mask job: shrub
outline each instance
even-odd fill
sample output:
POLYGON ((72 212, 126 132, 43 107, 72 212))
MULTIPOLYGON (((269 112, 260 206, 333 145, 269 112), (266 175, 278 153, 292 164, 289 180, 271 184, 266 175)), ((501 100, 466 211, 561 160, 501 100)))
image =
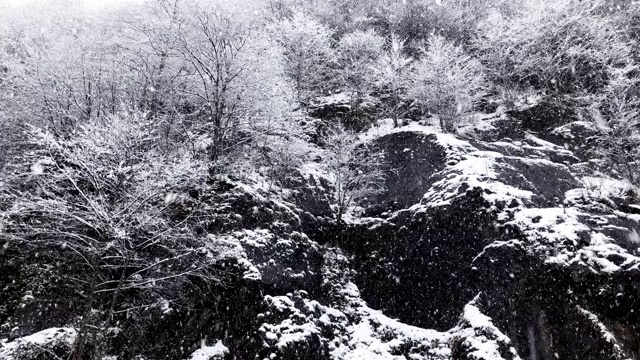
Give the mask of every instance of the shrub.
POLYGON ((640 188, 640 110, 640 103, 636 96, 638 83, 630 78, 628 81, 608 87, 600 103, 592 107, 592 119, 603 133, 595 150, 595 155, 603 159, 606 167, 638 188, 640 188))
MULTIPOLYGON (((67 138, 59 138, 49 132, 33 128, 27 136, 34 150, 21 154, 10 166, 6 182, 0 191, 0 242, 13 253, 18 249, 19 258, 37 257, 40 264, 56 264, 55 269, 61 273, 62 282, 55 284, 57 293, 64 289, 83 294, 82 298, 73 298, 83 319, 79 326, 75 352, 82 353, 85 343, 90 346, 90 333, 96 331, 100 337, 113 325, 117 314, 132 311, 130 315, 164 299, 170 299, 180 293, 176 289, 196 281, 217 285, 223 279, 214 267, 216 260, 193 224, 201 215, 202 208, 191 194, 207 188, 207 169, 204 163, 182 154, 165 154, 158 151, 158 133, 155 124, 145 119, 143 114, 122 114, 118 116, 97 119, 81 127, 67 138)), ((97 344, 97 353, 101 351, 103 345, 97 344)))

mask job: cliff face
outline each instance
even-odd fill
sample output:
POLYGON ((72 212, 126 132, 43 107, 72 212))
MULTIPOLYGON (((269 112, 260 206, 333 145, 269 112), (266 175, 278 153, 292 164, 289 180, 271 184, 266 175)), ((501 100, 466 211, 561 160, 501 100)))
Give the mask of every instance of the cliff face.
MULTIPOLYGON (((349 238, 358 274, 355 281, 367 302, 388 315, 410 324, 442 331, 460 324, 460 317, 472 299, 507 337, 520 357, 533 359, 574 358, 605 359, 638 357, 636 337, 638 320, 633 309, 638 298, 638 206, 629 205, 628 186, 599 174, 573 152, 571 145, 559 146, 526 133, 519 140, 505 139, 495 140, 492 133, 476 133, 474 140, 464 141, 448 135, 434 134, 417 126, 392 133, 375 141, 392 154, 391 165, 400 171, 389 179, 387 196, 392 199, 416 182, 424 184, 424 195, 420 201, 406 209, 387 213, 385 218, 357 226, 349 238), (390 144, 406 142, 407 137, 418 150, 394 148, 390 144), (420 170, 426 162, 437 170, 425 177, 420 170)), ((569 124, 552 133, 575 139, 570 129, 583 129, 583 124, 569 124)))
MULTIPOLYGON (((232 281, 191 296, 205 299, 186 311, 151 308, 143 330, 118 325, 108 340, 110 353, 124 358, 261 359, 622 359, 640 357, 640 249, 640 208, 631 202, 627 186, 596 171, 584 157, 584 131, 596 133, 579 122, 558 128, 545 140, 517 128, 506 135, 498 125, 504 118, 482 120, 483 126, 459 136, 439 133, 415 123, 393 130, 386 123, 363 134, 362 140, 385 152, 389 174, 385 192, 367 201, 364 218, 354 219, 338 234, 329 203, 332 184, 313 161, 291 177, 285 189, 273 195, 256 181, 227 179, 218 183, 216 193, 202 194, 212 206, 202 230, 220 259, 220 268, 233 275, 232 281)), ((76 335, 72 325, 80 313, 72 308, 49 312, 41 309, 55 283, 34 287, 33 269, 38 260, 4 261, 0 270, 2 330, 10 339, 0 347, 0 358, 10 359, 63 357, 76 335)))

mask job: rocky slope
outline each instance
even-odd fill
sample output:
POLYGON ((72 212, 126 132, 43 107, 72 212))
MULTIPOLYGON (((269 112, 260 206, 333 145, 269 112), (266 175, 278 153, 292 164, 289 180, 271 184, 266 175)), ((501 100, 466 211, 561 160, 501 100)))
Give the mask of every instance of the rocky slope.
MULTIPOLYGON (((387 121, 363 134, 361 139, 385 151, 389 168, 386 192, 364 204, 366 218, 350 218, 349 226, 338 236, 328 201, 332 183, 313 161, 303 167, 283 190, 274 195, 256 180, 220 180, 217 193, 207 195, 212 206, 205 231, 226 270, 235 274, 233 282, 209 291, 206 301, 187 313, 173 312, 169 303, 160 311, 148 311, 154 327, 145 330, 143 347, 123 330, 108 340, 113 358, 270 359, 633 359, 640 356, 640 235, 640 209, 625 183, 604 176, 584 155, 587 137, 598 133, 581 122, 558 127, 544 140, 521 129, 504 130, 505 115, 495 115, 454 137, 415 123, 393 130, 387 121)), ((54 358, 66 354, 76 335, 73 325, 79 315, 69 310, 62 315, 43 311, 40 304, 47 293, 29 288, 30 278, 19 278, 29 266, 15 263, 9 274, 6 263, 0 273, 2 317, 0 359, 54 358)))

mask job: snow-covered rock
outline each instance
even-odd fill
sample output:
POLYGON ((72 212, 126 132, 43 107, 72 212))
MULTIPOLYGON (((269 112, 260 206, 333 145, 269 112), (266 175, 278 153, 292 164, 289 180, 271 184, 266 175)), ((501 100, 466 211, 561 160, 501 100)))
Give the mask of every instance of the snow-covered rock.
POLYGON ((33 334, 15 339, 10 342, 0 342, 0 359, 11 360, 44 358, 53 359, 68 354, 76 338, 77 334, 76 330, 69 328, 49 328, 33 334))
POLYGON ((224 359, 225 355, 229 352, 228 348, 219 340, 212 346, 208 346, 204 345, 199 349, 192 353, 188 360, 211 360, 224 359))
MULTIPOLYGON (((640 318, 632 304, 640 303, 639 243, 640 215, 636 214, 628 184, 607 177, 579 164, 579 157, 562 144, 555 144, 526 133, 515 139, 486 140, 479 139, 465 140, 434 132, 431 128, 415 124, 397 129, 371 129, 365 139, 382 145, 400 175, 391 177, 385 197, 408 208, 382 213, 384 218, 358 222, 348 240, 358 244, 347 248, 356 253, 355 265, 360 274, 355 278, 364 298, 376 308, 411 324, 442 329, 453 322, 455 311, 465 313, 474 290, 483 293, 483 313, 491 319, 500 333, 513 341, 513 356, 543 358, 557 354, 561 359, 579 353, 583 357, 598 359, 635 354, 633 343, 640 318), (603 327, 610 329, 618 348, 608 346, 608 337, 596 330, 603 327), (585 316, 578 308, 591 312, 599 321, 594 328, 585 316), (394 197, 402 196, 402 191, 408 193, 403 204, 394 197), (551 318, 562 318, 562 323, 551 322, 551 318), (563 344, 580 344, 580 349, 563 344), (600 348, 598 356, 591 354, 600 348)), ((474 338, 466 343, 469 349, 480 340, 474 338)), ((489 348, 477 349, 491 355, 489 348)))

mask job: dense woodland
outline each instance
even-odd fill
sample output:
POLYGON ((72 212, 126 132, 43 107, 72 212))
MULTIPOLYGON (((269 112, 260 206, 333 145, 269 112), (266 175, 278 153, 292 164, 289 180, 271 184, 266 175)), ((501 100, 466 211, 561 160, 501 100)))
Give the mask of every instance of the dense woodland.
MULTIPOLYGON (((460 126, 473 126, 477 114, 489 113, 500 107, 512 112, 531 98, 540 103, 528 129, 538 133, 577 119, 593 123, 603 133, 588 151, 598 169, 640 187, 640 2, 620 0, 195 0, 146 0, 97 10, 72 0, 35 2, 27 8, 0 3, 0 261, 18 262, 41 257, 32 267, 37 281, 59 283, 58 290, 80 314, 75 325, 79 332, 70 358, 102 358, 117 328, 126 328, 132 339, 146 331, 145 314, 170 302, 176 308, 193 309, 211 289, 227 287, 238 274, 220 264, 219 250, 211 247, 206 232, 208 214, 218 206, 208 194, 217 192, 225 181, 263 181, 274 198, 285 192, 289 174, 310 160, 332 178, 335 231, 339 231, 350 208, 364 202, 384 187, 383 155, 359 141, 361 132, 377 127, 380 119, 391 119, 395 128, 418 122, 455 135, 460 126), (312 116, 324 108, 330 115, 312 116), (330 107, 335 98, 341 101, 340 107, 330 107)), ((10 301, 0 301, 0 322, 4 323, 10 301)), ((11 337, 12 328, 0 328, 0 335, 11 337)))
MULTIPOLYGON (((574 117, 595 121, 617 140, 602 146, 613 157, 611 166, 629 162, 618 159, 633 148, 636 116, 639 4, 629 1, 475 1, 328 1, 213 2, 149 1, 116 9, 92 10, 72 1, 21 8, 4 5, 2 28, 2 99, 3 133, 0 162, 7 173, 18 164, 32 163, 33 158, 16 161, 30 145, 47 138, 63 147, 74 143, 76 137, 113 127, 114 141, 120 141, 115 133, 130 134, 132 149, 153 149, 160 164, 175 158, 209 168, 211 174, 232 174, 239 155, 256 168, 276 161, 284 167, 295 150, 291 137, 305 137, 304 115, 317 97, 340 93, 348 97, 349 107, 330 128, 342 125, 348 131, 358 131, 375 125, 378 118, 393 118, 395 124, 435 117, 443 131, 455 132, 456 126, 492 102, 511 107, 525 96, 539 96, 547 106, 546 121, 563 121, 558 117, 574 117)), ((91 138, 86 155, 100 147, 117 145, 91 138)), ((119 158, 125 167, 143 160, 119 158)), ((82 165, 102 169, 98 163, 82 165)))

